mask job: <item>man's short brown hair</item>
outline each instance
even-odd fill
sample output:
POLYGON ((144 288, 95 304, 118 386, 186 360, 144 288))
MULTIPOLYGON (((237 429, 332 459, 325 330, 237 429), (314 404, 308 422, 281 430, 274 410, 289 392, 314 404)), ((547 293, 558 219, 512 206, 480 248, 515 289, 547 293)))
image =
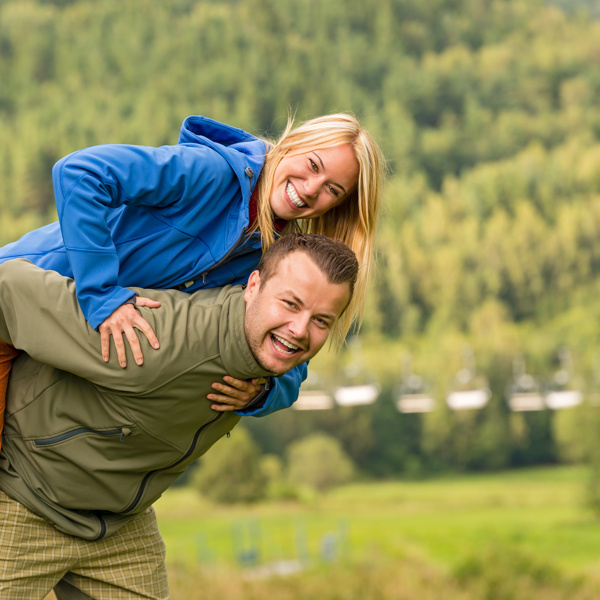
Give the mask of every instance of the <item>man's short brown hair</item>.
POLYGON ((326 276, 329 282, 333 284, 348 284, 350 293, 349 300, 351 300, 358 274, 358 261, 353 251, 343 243, 319 234, 291 233, 276 240, 264 254, 258 266, 262 285, 276 272, 278 263, 292 252, 298 251, 306 253, 326 276))

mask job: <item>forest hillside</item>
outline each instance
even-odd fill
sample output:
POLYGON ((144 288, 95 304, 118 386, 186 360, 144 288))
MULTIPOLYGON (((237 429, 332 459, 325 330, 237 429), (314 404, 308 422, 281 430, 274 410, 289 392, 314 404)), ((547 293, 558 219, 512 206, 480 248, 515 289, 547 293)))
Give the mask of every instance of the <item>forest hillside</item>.
POLYGON ((201 114, 272 138, 282 130, 291 111, 298 120, 336 111, 352 111, 381 144, 390 168, 378 240, 378 271, 370 293, 362 337, 364 364, 380 379, 386 403, 374 410, 274 418, 272 450, 286 444, 302 427, 336 430, 361 469, 377 474, 417 471, 441 465, 463 468, 487 468, 535 462, 581 460, 586 454, 580 423, 592 422, 583 409, 559 415, 509 413, 505 395, 516 356, 523 356, 528 370, 547 378, 559 367, 559 350, 568 348, 570 377, 590 398, 600 382, 600 245, 600 28, 598 2, 543 2, 539 0, 289 0, 0 0, 0 244, 8 243, 28 231, 56 219, 50 169, 59 158, 82 147, 101 143, 176 144, 181 121, 189 114, 201 114), (487 378, 493 398, 484 411, 451 414, 443 407, 427 415, 396 415, 392 400, 403 357, 412 356, 413 369, 430 381, 430 392, 442 398, 463 361, 464 347, 471 347, 479 371, 487 378))

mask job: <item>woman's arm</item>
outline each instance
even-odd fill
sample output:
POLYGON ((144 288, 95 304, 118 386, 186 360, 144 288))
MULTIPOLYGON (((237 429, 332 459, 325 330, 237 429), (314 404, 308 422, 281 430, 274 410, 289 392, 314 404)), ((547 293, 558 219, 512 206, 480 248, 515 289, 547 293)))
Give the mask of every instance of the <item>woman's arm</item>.
POLYGON ((260 404, 256 405, 251 405, 250 408, 238 411, 238 414, 246 416, 262 417, 283 409, 288 408, 298 399, 301 384, 307 378, 307 372, 308 362, 299 365, 283 375, 279 377, 271 379, 268 394, 260 404))
MULTIPOLYGON (((119 285, 119 259, 112 233, 108 222, 111 212, 125 205, 156 207, 166 207, 176 203, 183 208, 185 204, 202 201, 204 186, 213 185, 223 171, 229 176, 230 170, 225 160, 212 150, 203 146, 179 145, 156 148, 139 146, 105 145, 79 151, 60 160, 53 168, 53 180, 56 203, 65 247, 77 286, 78 301, 89 324, 95 329, 119 307, 134 295, 132 291, 119 285)), ((143 283, 146 288, 156 284, 152 281, 143 283)), ((153 248, 152 252, 159 253, 161 248, 153 248)))
MULTIPOLYGON (((86 318, 92 327, 100 331, 102 358, 108 362, 112 335, 120 366, 126 367, 125 339, 131 347, 137 365, 143 364, 143 355, 134 329, 139 329, 148 339, 153 348, 158 348, 159 343, 149 324, 127 303, 133 300, 133 291, 118 284, 120 263, 112 233, 108 223, 111 212, 125 205, 164 207, 177 204, 178 208, 185 208, 186 203, 200 202, 205 181, 218 179, 219 168, 223 170, 223 159, 210 149, 200 146, 177 145, 158 148, 120 145, 105 145, 85 149, 65 157, 56 164, 53 170, 54 189, 61 228, 67 254, 77 286, 78 301, 86 318)), ((159 303, 137 298, 138 305, 158 307, 159 303)), ((156 284, 152 281, 144 281, 143 286, 150 287, 156 284)), ((161 248, 150 249, 159 255, 161 248)))
POLYGON ((262 378, 249 381, 238 380, 229 376, 224 376, 224 382, 214 382, 212 386, 216 393, 207 395, 208 399, 215 403, 210 406, 217 411, 236 411, 239 415, 262 417, 277 411, 290 407, 298 398, 301 383, 306 379, 308 363, 303 363, 280 377, 266 380, 262 378))

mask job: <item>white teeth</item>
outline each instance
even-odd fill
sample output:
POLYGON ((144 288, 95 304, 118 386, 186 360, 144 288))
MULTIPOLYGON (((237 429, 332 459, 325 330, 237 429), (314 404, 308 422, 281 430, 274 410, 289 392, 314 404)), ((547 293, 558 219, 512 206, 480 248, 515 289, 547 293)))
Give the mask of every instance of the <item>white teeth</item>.
POLYGON ((273 333, 273 337, 280 343, 286 347, 290 349, 289 352, 290 354, 300 349, 282 338, 274 334, 273 333))
POLYGON ((301 200, 297 194, 291 183, 288 183, 286 187, 286 191, 290 199, 295 206, 299 208, 302 208, 306 206, 306 203, 301 200))

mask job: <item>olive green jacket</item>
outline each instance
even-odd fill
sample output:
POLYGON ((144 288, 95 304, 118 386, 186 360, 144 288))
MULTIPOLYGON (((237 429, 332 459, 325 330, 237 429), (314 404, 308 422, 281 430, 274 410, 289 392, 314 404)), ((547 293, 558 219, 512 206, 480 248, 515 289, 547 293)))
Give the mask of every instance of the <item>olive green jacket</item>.
POLYGON ((51 271, 42 270, 19 258, 0 265, 0 338, 27 352, 16 359, 10 379, 4 436, 0 461, 0 489, 29 509, 54 523, 59 530, 93 541, 113 533, 135 515, 148 509, 188 466, 235 426, 240 417, 233 412, 215 412, 206 398, 212 382, 227 374, 243 379, 268 375, 253 358, 244 334, 245 303, 241 286, 231 286, 189 294, 175 291, 145 290, 140 294, 161 301, 160 309, 139 308, 161 342, 160 350, 152 349, 144 336, 140 335, 145 364, 137 367, 130 352, 126 369, 119 366, 113 349, 108 365, 101 360, 99 334, 88 325, 77 304, 74 282, 51 271))

